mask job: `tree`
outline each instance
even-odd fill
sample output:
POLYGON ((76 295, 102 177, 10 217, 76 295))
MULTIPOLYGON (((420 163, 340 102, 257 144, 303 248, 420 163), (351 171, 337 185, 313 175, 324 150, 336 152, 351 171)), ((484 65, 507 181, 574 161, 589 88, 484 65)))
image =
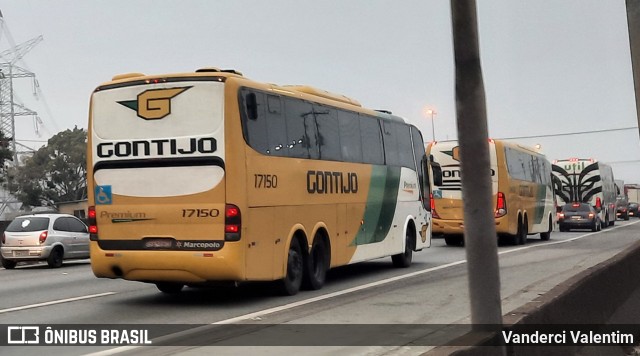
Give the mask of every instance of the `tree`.
POLYGON ((0 183, 6 182, 7 166, 6 168, 7 161, 13 160, 13 153, 9 146, 10 138, 5 136, 4 132, 0 131, 0 183))
POLYGON ((87 134, 85 130, 76 127, 61 132, 50 138, 47 145, 42 147, 31 157, 26 159, 24 165, 9 169, 9 182, 5 184, 11 193, 17 197, 22 203, 32 206, 54 206, 57 202, 79 200, 86 199, 86 150, 87 134))

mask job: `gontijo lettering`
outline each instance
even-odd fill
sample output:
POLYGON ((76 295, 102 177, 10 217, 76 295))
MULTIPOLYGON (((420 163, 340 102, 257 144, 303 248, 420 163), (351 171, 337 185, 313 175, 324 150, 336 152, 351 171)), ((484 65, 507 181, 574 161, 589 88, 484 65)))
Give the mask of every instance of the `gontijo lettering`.
POLYGON ((317 171, 309 170, 307 173, 307 191, 311 194, 335 194, 358 193, 358 178, 356 173, 350 172, 346 174, 342 172, 324 171, 317 171))
POLYGON ((162 156, 171 156, 188 155, 197 153, 204 154, 209 154, 217 151, 217 142, 215 138, 211 137, 203 137, 201 138, 190 138, 187 143, 182 140, 180 142, 176 139, 165 139, 143 140, 130 141, 108 142, 98 144, 96 148, 97 156, 103 158, 120 157, 118 158, 131 157, 162 156))

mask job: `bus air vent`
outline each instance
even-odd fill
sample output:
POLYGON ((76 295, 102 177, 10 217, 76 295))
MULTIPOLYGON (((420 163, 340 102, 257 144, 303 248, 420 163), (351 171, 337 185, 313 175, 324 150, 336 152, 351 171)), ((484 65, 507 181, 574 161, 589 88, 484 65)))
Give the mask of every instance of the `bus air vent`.
POLYGON ((135 73, 126 73, 120 74, 113 76, 112 80, 114 81, 119 80, 131 78, 140 77, 142 77, 146 75, 142 73, 133 72, 135 73))
POLYGON ((285 85, 284 88, 316 96, 349 104, 356 106, 361 107, 361 105, 358 101, 343 95, 329 92, 327 91, 304 85, 285 85))

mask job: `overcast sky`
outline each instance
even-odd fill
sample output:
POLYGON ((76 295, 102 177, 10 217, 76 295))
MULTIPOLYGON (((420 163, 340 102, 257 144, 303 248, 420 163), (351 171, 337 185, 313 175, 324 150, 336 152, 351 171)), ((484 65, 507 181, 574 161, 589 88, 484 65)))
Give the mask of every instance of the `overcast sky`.
MULTIPOLYGON (((45 38, 17 64, 35 73, 39 84, 39 100, 34 99, 31 82, 27 78, 13 81, 19 100, 38 113, 43 123, 37 136, 31 117, 17 117, 17 138, 24 144, 36 147, 58 132, 76 126, 86 128, 89 98, 94 88, 119 73, 138 72, 149 74, 190 71, 207 66, 236 69, 255 80, 280 84, 306 84, 354 98, 369 108, 390 110, 417 125, 428 142, 433 136, 430 117, 425 114, 427 106, 435 109, 435 140, 456 139, 453 57, 449 0, 266 0, 175 0, 3 0, 0 6, 4 19, 0 41, 0 51, 11 49, 11 37, 17 45, 41 35, 45 38)), ((595 158, 612 164, 617 179, 640 184, 640 143, 637 124, 624 0, 537 0, 533 1, 477 0, 482 64, 487 101, 489 133, 493 138, 536 137, 516 140, 525 144, 540 144, 550 160, 572 157, 595 158), (567 136, 547 136, 587 131, 600 132, 567 136)))

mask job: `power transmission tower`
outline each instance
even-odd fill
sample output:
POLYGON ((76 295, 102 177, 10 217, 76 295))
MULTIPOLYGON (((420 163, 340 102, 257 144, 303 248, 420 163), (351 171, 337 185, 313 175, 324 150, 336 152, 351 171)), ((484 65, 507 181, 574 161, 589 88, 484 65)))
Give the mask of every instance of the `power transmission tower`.
MULTIPOLYGON (((9 40, 10 49, 0 52, 0 130, 9 141, 8 143, 13 155, 13 164, 18 166, 18 145, 23 152, 25 147, 28 151, 33 151, 31 148, 16 142, 16 131, 15 118, 18 116, 30 116, 34 117, 36 124, 39 120, 36 112, 17 102, 14 91, 13 78, 31 78, 33 82, 34 90, 37 89, 37 82, 35 78, 35 74, 24 68, 17 65, 17 62, 21 59, 36 45, 44 38, 40 36, 16 46, 0 10, 0 39, 4 36, 9 40)), ((16 212, 22 204, 6 190, 0 187, 0 217, 4 216, 7 212, 16 212)))
POLYGON ((36 45, 44 39, 42 35, 18 45, 14 45, 7 26, 0 11, 0 35, 7 35, 13 47, 0 53, 0 129, 9 140, 9 146, 13 152, 13 161, 14 165, 18 165, 18 151, 16 146, 24 146, 16 142, 15 122, 15 118, 19 116, 31 116, 38 122, 37 112, 29 109, 16 100, 14 90, 13 79, 30 78, 33 82, 34 89, 38 86, 34 73, 15 64, 21 59, 36 45))

